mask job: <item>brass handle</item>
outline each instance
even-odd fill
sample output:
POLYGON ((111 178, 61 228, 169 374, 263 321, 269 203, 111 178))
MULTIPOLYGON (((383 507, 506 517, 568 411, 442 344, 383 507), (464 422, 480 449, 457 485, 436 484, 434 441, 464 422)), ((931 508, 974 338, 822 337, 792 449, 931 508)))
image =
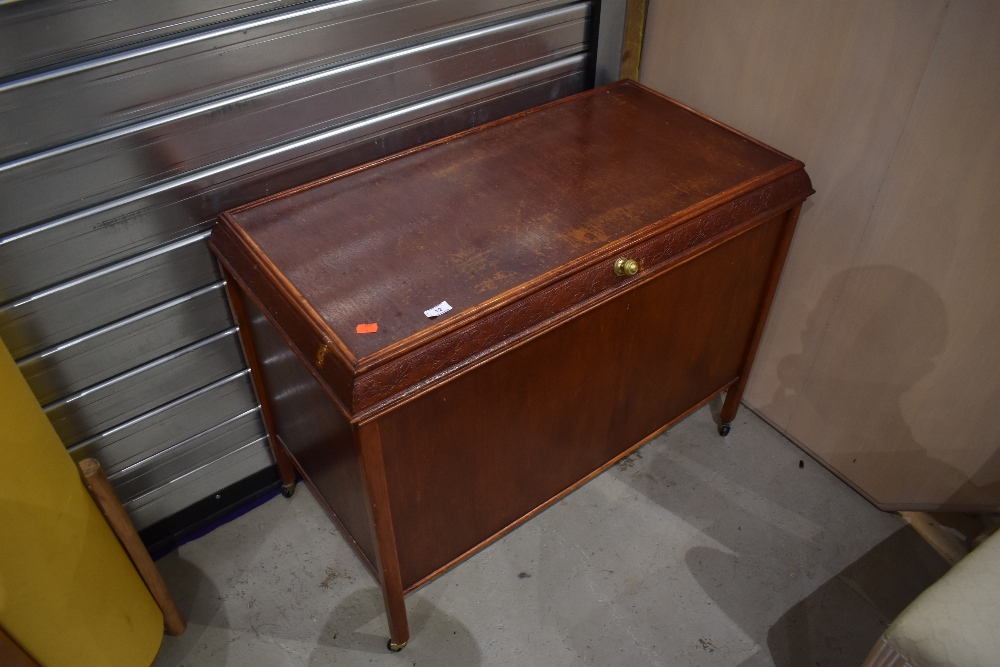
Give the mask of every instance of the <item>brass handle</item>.
POLYGON ((633 276, 638 272, 639 268, 638 262, 636 260, 624 258, 620 258, 615 261, 614 268, 615 274, 619 276, 633 276))

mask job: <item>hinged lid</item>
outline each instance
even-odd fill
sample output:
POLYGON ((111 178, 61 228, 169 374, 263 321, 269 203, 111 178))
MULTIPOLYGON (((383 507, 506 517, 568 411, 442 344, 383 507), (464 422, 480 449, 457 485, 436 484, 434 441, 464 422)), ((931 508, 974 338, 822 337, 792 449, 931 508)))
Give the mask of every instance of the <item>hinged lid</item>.
MULTIPOLYGON (((622 83, 591 91, 360 167, 228 212, 215 235, 227 234, 271 273, 282 277, 296 307, 310 313, 351 375, 359 375, 512 302, 537 289, 627 246, 629 239, 658 226, 666 229, 802 169, 801 163, 636 84, 622 83), (431 319, 424 313, 445 300, 452 310, 431 319), (378 324, 376 333, 357 333, 358 324, 378 324)), ((803 172, 795 197, 803 200, 811 191, 803 172)))

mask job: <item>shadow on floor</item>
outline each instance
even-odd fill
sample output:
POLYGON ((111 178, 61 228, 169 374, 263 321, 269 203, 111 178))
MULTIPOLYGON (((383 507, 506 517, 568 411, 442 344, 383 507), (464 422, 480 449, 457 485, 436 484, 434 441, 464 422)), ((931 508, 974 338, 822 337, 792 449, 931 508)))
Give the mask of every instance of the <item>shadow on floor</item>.
POLYGON ((703 433, 714 427, 719 397, 710 403, 710 413, 687 420, 619 465, 612 473, 651 500, 699 530, 714 543, 694 546, 685 553, 685 566, 712 602, 758 646, 769 648, 744 661, 743 667, 769 664, 767 652, 776 667, 823 667, 861 664, 880 633, 908 603, 948 570, 946 564, 911 527, 902 527, 892 516, 878 512, 808 457, 790 448, 776 448, 755 433, 757 421, 741 411, 732 436, 707 445, 703 433), (733 455, 733 448, 753 450, 753 457, 733 455), (864 554, 845 567, 858 552, 864 554))
POLYGON ((782 615, 767 632, 767 644, 776 667, 819 667, 861 664, 881 633, 901 611, 927 587, 943 575, 948 569, 944 562, 913 529, 907 526, 901 529, 829 580, 782 615))
MULTIPOLYGON (((383 619, 373 622, 385 613, 381 592, 378 588, 368 588, 353 592, 341 600, 328 618, 317 640, 317 646, 310 658, 308 665, 329 665, 334 654, 329 649, 353 651, 384 657, 387 653, 385 628, 387 624, 383 619)), ((467 628, 458 620, 442 611, 425 597, 414 595, 407 600, 407 613, 412 641, 422 639, 418 648, 433 647, 435 664, 475 667, 482 661, 478 645, 467 628)), ((403 650, 404 654, 413 657, 422 656, 416 645, 403 650)))
MULTIPOLYGON (((219 589, 199 567, 181 557, 176 550, 157 560, 157 565, 169 585, 170 592, 188 623, 187 628, 183 634, 162 646, 157 661, 167 664, 178 664, 195 647, 199 645, 207 627, 212 625, 225 628, 229 624, 224 612, 219 617, 223 598, 219 589)), ((213 646, 212 659, 216 664, 226 664, 227 648, 226 643, 219 643, 213 646)))

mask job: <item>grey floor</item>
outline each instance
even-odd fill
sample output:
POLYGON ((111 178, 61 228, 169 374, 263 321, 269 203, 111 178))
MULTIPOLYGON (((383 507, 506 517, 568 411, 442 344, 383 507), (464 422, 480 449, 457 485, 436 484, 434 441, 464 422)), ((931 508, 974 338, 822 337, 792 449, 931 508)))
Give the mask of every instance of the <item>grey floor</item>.
POLYGON ((717 402, 697 412, 553 507, 408 597, 411 643, 399 655, 386 652, 387 627, 378 587, 302 485, 291 500, 278 497, 157 561, 190 623, 182 637, 166 637, 155 666, 456 665, 681 665, 810 667, 859 665, 888 620, 945 571, 945 564, 896 516, 880 512, 744 407, 728 439, 717 437, 713 417, 717 402))

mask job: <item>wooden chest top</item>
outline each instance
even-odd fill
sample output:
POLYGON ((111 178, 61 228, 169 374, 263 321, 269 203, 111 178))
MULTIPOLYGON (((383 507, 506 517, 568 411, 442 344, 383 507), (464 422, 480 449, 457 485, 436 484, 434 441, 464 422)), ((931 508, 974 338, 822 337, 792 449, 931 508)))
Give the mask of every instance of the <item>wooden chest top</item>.
MULTIPOLYGON (((213 242, 220 257, 232 256, 235 247, 281 285, 287 298, 304 313, 352 376, 395 358, 649 238, 783 179, 785 184, 768 197, 802 201, 812 190, 799 162, 656 93, 630 82, 587 92, 284 192, 223 214, 213 242), (453 310, 431 320, 423 312, 446 300, 453 310), (356 326, 369 323, 378 324, 377 333, 357 333, 356 326)), ((757 201, 748 214, 763 213, 769 203, 757 201)))

